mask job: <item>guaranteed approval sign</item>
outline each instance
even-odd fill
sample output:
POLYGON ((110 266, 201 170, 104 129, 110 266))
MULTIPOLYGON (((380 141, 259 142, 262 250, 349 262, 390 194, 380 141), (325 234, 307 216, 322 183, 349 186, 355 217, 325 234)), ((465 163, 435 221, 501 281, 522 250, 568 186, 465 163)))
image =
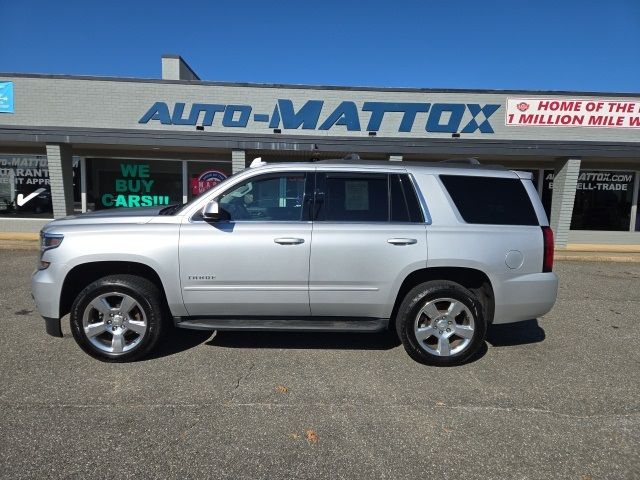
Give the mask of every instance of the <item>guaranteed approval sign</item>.
POLYGON ((505 121, 507 126, 539 126, 572 127, 627 128, 640 128, 640 101, 635 101, 604 99, 580 99, 508 98, 505 121))

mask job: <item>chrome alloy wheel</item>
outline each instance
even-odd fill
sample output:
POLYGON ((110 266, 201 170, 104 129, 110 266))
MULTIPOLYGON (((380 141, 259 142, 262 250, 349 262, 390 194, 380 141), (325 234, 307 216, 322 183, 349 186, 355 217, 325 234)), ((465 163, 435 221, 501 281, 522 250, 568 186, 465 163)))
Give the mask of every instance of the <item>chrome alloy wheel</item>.
POLYGON ((141 305, 132 297, 124 293, 110 292, 95 297, 85 308, 82 320, 83 329, 87 338, 93 346, 101 351, 115 355, 123 354, 135 348, 142 340, 148 328, 147 318, 141 305))
POLYGON ((414 333, 420 347, 430 354, 443 357, 457 354, 464 350, 472 341, 475 330, 475 322, 473 314, 461 301, 450 298, 438 298, 427 303, 417 314, 414 324, 414 333))

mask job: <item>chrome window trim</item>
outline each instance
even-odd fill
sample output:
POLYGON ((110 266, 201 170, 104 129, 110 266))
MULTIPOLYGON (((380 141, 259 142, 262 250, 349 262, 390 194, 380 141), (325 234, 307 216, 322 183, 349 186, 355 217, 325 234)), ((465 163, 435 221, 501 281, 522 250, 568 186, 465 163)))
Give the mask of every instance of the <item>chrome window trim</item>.
POLYGON ((432 218, 429 211, 426 200, 423 195, 421 190, 418 186, 416 180, 411 172, 405 172, 408 176, 418 200, 420 207, 422 211, 424 222, 411 222, 412 224, 419 223, 423 223, 426 225, 432 225, 432 218))

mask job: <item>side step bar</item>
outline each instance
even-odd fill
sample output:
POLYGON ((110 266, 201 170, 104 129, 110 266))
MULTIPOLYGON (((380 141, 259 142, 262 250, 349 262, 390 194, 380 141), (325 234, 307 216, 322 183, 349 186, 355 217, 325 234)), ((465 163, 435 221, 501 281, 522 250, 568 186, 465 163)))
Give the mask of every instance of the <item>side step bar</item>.
POLYGON ((387 329, 389 319, 366 318, 320 317, 298 318, 274 318, 270 317, 256 318, 232 318, 228 317, 214 318, 174 317, 174 322, 177 327, 181 328, 201 330, 234 330, 257 331, 295 331, 318 332, 377 332, 387 329))

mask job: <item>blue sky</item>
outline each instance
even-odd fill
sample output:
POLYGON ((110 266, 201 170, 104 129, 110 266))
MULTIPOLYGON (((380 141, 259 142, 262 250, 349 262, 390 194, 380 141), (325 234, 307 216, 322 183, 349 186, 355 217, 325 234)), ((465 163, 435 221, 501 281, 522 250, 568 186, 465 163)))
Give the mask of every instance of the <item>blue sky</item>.
POLYGON ((640 92, 640 0, 444 1, 291 1, 287 0, 257 1, 53 1, 5 0, 0 3, 0 72, 46 73, 160 78, 160 55, 173 52, 182 55, 204 80, 222 81, 441 88, 474 88, 640 92))

